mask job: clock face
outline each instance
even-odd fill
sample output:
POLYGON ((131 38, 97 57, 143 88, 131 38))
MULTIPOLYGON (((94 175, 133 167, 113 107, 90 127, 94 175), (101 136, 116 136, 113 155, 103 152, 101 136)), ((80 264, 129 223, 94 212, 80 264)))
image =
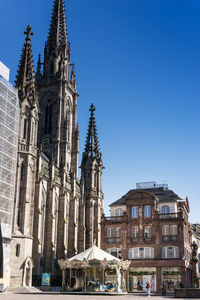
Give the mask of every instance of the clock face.
POLYGON ((43 139, 43 140, 42 144, 44 148, 47 148, 49 145, 49 140, 50 139, 47 138, 43 139))

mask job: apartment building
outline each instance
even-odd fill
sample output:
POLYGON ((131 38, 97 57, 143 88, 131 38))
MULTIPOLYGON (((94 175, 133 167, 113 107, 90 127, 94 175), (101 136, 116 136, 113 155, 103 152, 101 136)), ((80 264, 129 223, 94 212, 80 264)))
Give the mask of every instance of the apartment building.
POLYGON ((188 221, 189 207, 188 198, 182 198, 168 188, 167 184, 159 185, 154 182, 136 184, 136 189, 131 190, 121 198, 110 205, 110 217, 102 216, 102 248, 111 254, 120 258, 132 260, 128 271, 127 280, 128 291, 132 292, 137 291, 146 291, 146 281, 151 281, 151 288, 153 292, 161 293, 163 283, 167 292, 173 292, 174 288, 180 287, 181 281, 185 287, 190 287, 192 283, 191 246, 192 234, 190 224, 188 221))

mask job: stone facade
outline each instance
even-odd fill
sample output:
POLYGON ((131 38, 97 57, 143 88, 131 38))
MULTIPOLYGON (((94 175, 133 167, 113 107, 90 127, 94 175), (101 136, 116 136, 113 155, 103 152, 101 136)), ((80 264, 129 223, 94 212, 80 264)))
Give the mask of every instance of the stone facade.
POLYGON ((129 268, 127 283, 129 291, 135 291, 146 290, 146 282, 150 280, 153 292, 161 293, 162 284, 164 283, 167 292, 172 292, 175 287, 179 287, 181 280, 185 287, 190 287, 192 283, 191 246, 191 241, 192 235, 190 225, 188 220, 189 206, 187 198, 183 200, 173 192, 164 186, 160 187, 143 188, 131 190, 119 200, 110 205, 111 217, 102 217, 102 248, 112 254, 122 258, 131 260, 131 264, 129 268))
POLYGON ((42 273, 51 273, 51 284, 60 284, 61 275, 58 265, 58 259, 70 257, 92 245, 95 238, 100 244, 100 226, 103 203, 103 199, 101 179, 102 173, 102 164, 94 119, 94 105, 91 106, 91 114, 87 139, 81 167, 82 175, 79 181, 78 176, 79 133, 77 118, 77 107, 78 93, 76 88, 75 67, 70 61, 70 48, 67 36, 64 0, 55 0, 54 2, 49 34, 44 51, 44 63, 39 55, 36 75, 34 80, 31 44, 31 29, 28 25, 26 33, 26 42, 23 49, 16 81, 19 95, 21 115, 20 119, 19 142, 16 193, 13 224, 13 250, 11 254, 12 264, 11 285, 32 285, 32 276, 34 285, 40 284, 42 273))

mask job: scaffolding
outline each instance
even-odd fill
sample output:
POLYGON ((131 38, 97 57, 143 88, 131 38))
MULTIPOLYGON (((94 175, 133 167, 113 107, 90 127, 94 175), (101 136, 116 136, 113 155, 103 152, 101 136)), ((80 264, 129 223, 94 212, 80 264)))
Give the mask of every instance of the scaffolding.
POLYGON ((19 120, 19 108, 18 93, 16 89, 10 83, 0 76, 0 222, 6 224, 12 225, 14 198, 15 189, 16 171, 17 160, 18 142, 19 120))

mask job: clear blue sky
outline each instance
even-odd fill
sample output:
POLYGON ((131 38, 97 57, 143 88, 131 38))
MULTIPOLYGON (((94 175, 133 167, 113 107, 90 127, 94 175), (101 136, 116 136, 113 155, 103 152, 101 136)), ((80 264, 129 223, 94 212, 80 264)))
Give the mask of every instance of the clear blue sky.
MULTIPOLYGON (((72 53, 72 60, 76 65, 79 97, 78 112, 78 117, 80 129, 80 159, 84 147, 89 115, 88 109, 91 102, 95 104, 97 109, 96 114, 101 150, 105 167, 103 178, 103 182, 105 198, 105 210, 108 214, 108 205, 126 193, 129 189, 134 188, 136 182, 156 180, 158 183, 167 182, 170 188, 180 195, 185 195, 189 197, 191 211, 189 219, 193 222, 200 222, 199 210, 200 206, 200 67, 200 0, 100 0, 67 0, 67 18, 69 37, 72 53)), ((53 0, 0 0, 0 32, 1 39, 0 58, 11 70, 11 79, 13 83, 24 40, 23 32, 29 22, 35 34, 32 40, 35 63, 39 52, 43 54, 44 43, 47 37, 53 0)))

